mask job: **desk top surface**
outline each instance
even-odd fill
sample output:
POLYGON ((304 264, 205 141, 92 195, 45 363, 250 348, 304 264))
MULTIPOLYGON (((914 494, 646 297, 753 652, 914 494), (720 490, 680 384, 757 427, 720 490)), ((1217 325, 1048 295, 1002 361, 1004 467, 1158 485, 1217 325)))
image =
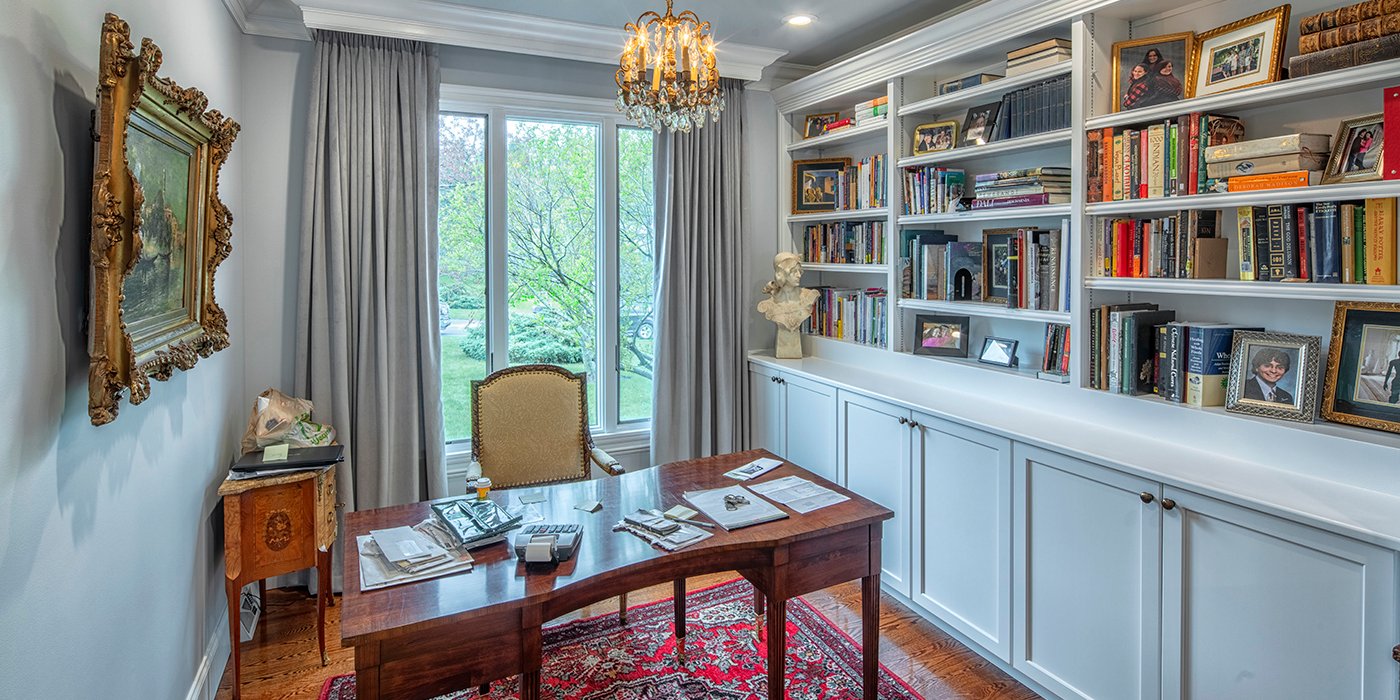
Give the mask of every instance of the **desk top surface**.
POLYGON ((552 569, 529 569, 515 558, 510 540, 471 551, 476 563, 471 572, 364 592, 359 591, 359 562, 354 544, 356 537, 377 529, 415 524, 430 516, 429 501, 347 514, 341 632, 346 644, 386 636, 489 608, 512 608, 554 596, 597 580, 625 575, 630 569, 661 568, 683 560, 723 557, 728 553, 756 550, 875 523, 893 517, 891 511, 789 462, 749 482, 739 482, 722 474, 760 457, 777 457, 766 451, 755 450, 656 466, 613 477, 539 487, 492 491, 491 497, 501 504, 513 504, 517 494, 542 491, 547 500, 537 505, 548 523, 583 523, 584 539, 576 556, 552 569), (730 531, 715 527, 712 537, 676 552, 664 552, 629 533, 611 531, 624 514, 643 508, 664 508, 683 503, 682 492, 742 484, 747 486, 795 474, 850 497, 847 501, 801 515, 782 505, 789 518, 730 531), (604 504, 595 514, 575 509, 574 505, 595 500, 604 504))

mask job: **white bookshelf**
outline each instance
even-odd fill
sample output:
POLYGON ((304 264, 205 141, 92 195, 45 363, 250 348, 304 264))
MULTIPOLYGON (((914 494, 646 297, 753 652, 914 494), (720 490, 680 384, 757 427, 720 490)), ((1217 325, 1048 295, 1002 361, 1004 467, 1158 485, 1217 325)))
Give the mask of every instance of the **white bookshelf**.
POLYGON ((1000 79, 969 88, 903 105, 899 108, 898 115, 902 117, 914 115, 948 115, 968 107, 1000 99, 1003 94, 1011 91, 1070 73, 1073 61, 1065 61, 1058 64, 1013 77, 1000 79))
POLYGON ((890 265, 886 264, 860 263, 826 263, 802 262, 803 271, 873 274, 887 274, 890 270, 890 265))
MULTIPOLYGON (((983 145, 962 147, 923 155, 900 158, 898 164, 900 168, 966 161, 1069 145, 1073 134, 1074 129, 1062 129, 1032 135, 992 142, 983 145)), ((1032 164, 1025 167, 1037 167, 1032 164)))
POLYGON ((888 207, 872 208, 790 215, 785 219, 789 223, 831 222, 865 220, 883 219, 888 217, 890 211, 888 207))
POLYGON ((1085 280, 1085 289, 1110 290, 1145 293, 1291 300, 1352 301, 1400 301, 1400 286, 1382 285, 1298 283, 1227 280, 1203 280, 1189 279, 1090 277, 1085 280))
POLYGON ((913 225, 953 223, 960 222, 978 222, 1007 221, 1056 217, 1069 217, 1074 210, 1071 204, 1030 206, 975 210, 937 214, 901 215, 897 219, 900 226, 913 225))
POLYGON ((792 152, 826 149, 834 146, 846 144, 864 138, 872 138, 883 135, 888 128, 889 117, 863 124, 844 128, 835 132, 812 138, 800 140, 787 145, 787 151, 792 152))
POLYGON ((1009 308, 1002 304, 983 302, 906 299, 900 299, 897 305, 902 309, 933 312, 1046 323, 1068 324, 1071 319, 1070 313, 1027 309, 1009 308))
POLYGON ((1266 206, 1272 204, 1292 204, 1334 200, 1351 200, 1400 196, 1400 180, 1393 180, 1239 192, 1233 192, 1139 199, 1092 203, 1086 205, 1085 212, 1091 216, 1148 214, 1190 209, 1229 209, 1242 206, 1266 206))

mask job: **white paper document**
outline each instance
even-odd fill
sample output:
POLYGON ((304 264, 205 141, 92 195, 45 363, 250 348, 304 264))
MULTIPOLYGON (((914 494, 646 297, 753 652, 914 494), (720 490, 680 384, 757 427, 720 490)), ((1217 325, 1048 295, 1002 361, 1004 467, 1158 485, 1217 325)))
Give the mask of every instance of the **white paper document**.
POLYGON ((360 582, 360 591, 368 591, 404 583, 425 580, 456 573, 470 571, 473 566, 473 558, 466 552, 453 551, 445 558, 423 568, 408 572, 392 564, 384 554, 371 535, 362 535, 357 537, 357 547, 359 556, 360 582))
POLYGON ((748 480, 754 478, 774 469, 783 464, 781 460, 769 458, 761 458, 725 473, 726 476, 740 480, 748 480))
POLYGON ((782 510, 740 485, 736 485, 715 489, 684 493, 683 498, 709 518, 727 530, 732 530, 788 517, 782 510))
POLYGON ((787 506, 800 513, 807 513, 820 508, 849 500, 848 497, 797 476, 790 476, 771 481, 752 485, 750 489, 776 502, 787 506))

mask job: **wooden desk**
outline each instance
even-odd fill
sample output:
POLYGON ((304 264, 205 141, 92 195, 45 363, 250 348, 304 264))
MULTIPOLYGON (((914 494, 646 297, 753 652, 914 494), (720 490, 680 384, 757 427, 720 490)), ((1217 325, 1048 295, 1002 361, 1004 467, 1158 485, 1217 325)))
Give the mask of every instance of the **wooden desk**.
POLYGON ((218 492, 223 498, 225 537, 226 590, 229 609, 233 673, 233 698, 240 698, 240 653, 239 592, 247 583, 315 566, 318 573, 318 638, 323 666, 327 664, 324 628, 325 605, 331 600, 330 581, 331 551, 337 532, 335 467, 262 478, 224 481, 218 492))
MULTIPOLYGON (((506 543, 475 550, 476 566, 472 572, 361 593, 358 556, 349 553, 345 558, 341 622, 343 643, 355 647, 357 696, 362 700, 385 698, 425 698, 521 674, 521 700, 540 698, 541 624, 583 606, 647 586, 735 568, 752 582, 768 601, 768 697, 784 697, 785 607, 789 598, 858 578, 862 580, 864 698, 877 698, 881 522, 894 516, 891 511, 789 463, 755 480, 760 482, 795 474, 850 496, 851 500, 803 515, 788 511, 790 518, 728 532, 717 528, 713 537, 672 554, 652 547, 635 536, 610 529, 626 512, 681 503, 681 492, 737 484, 722 473, 769 453, 758 450, 659 466, 610 478, 543 487, 549 500, 540 505, 548 523, 584 523, 584 538, 577 556, 552 570, 528 573, 506 543), (591 514, 574 509, 574 504, 599 499, 604 508, 591 514)), ((346 542, 375 529, 415 524, 431 514, 428 502, 346 514, 346 542)), ((497 491, 491 495, 504 505, 515 492, 497 491)), ((683 620, 684 595, 677 597, 677 620, 683 620)))

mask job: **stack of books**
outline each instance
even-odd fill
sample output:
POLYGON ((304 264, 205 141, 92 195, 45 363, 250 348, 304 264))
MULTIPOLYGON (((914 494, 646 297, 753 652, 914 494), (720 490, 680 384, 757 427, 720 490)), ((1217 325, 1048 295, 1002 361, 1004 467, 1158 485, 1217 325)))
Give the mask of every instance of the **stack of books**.
POLYGON ((1098 222, 1099 229, 1093 245, 1094 258, 1090 274, 1106 277, 1218 279, 1224 277, 1228 245, 1220 230, 1221 212, 1217 210, 1186 210, 1167 216, 1144 219, 1105 219, 1098 222))
POLYGON ((984 209, 1069 203, 1071 191, 1070 168, 1045 166, 1034 168, 980 174, 975 177, 974 188, 975 198, 970 207, 975 210, 984 209))
POLYGON ((1236 117, 1192 112, 1154 124, 1132 128, 1106 128, 1087 132, 1086 186, 1088 202, 1113 201, 1202 194, 1213 191, 1224 191, 1225 180, 1210 178, 1205 156, 1209 149, 1243 141, 1244 123, 1236 117))
POLYGON ((1054 38, 1046 40, 1008 52, 1006 76, 1011 77, 1024 74, 1071 59, 1071 40, 1054 38))
POLYGON ((849 288, 815 287, 819 295, 815 302, 812 313, 804 328, 806 333, 864 344, 881 346, 885 344, 886 309, 885 298, 888 294, 884 288, 849 288))
POLYGON ((1290 77, 1300 77, 1400 57, 1400 14, 1394 3, 1366 0, 1352 5, 1304 17, 1299 22, 1299 55, 1289 59, 1290 77))
POLYGON ((1071 345, 1070 325, 1066 324, 1046 323, 1045 350, 1040 370, 1037 374, 1038 378, 1065 384, 1069 381, 1071 345))
POLYGON ((813 224, 804 227, 803 242, 803 262, 820 263, 869 264, 883 264, 885 260, 885 223, 881 221, 862 222, 833 222, 813 224))
POLYGON ((1329 156, 1330 136, 1326 134, 1294 134, 1286 135, 1207 147, 1204 159, 1209 179, 1226 180, 1226 189, 1231 192, 1306 186, 1318 184, 1329 156))
POLYGON ((849 210, 884 207, 887 203, 887 171, 885 154, 875 154, 843 168, 836 181, 836 201, 838 210, 849 210))
POLYGON ((853 120, 857 126, 871 121, 884 119, 888 112, 888 94, 875 99, 859 103, 854 106, 853 120))
POLYGON ((903 172, 904 183, 903 214, 929 214, 948 213, 960 210, 962 200, 965 194, 965 174, 964 170, 930 166, 906 167, 903 172))
POLYGON ((1395 198, 1378 198, 1352 202, 1325 201, 1308 204, 1241 207, 1237 210, 1240 280, 1387 285, 1397 284, 1397 235, 1395 198))

